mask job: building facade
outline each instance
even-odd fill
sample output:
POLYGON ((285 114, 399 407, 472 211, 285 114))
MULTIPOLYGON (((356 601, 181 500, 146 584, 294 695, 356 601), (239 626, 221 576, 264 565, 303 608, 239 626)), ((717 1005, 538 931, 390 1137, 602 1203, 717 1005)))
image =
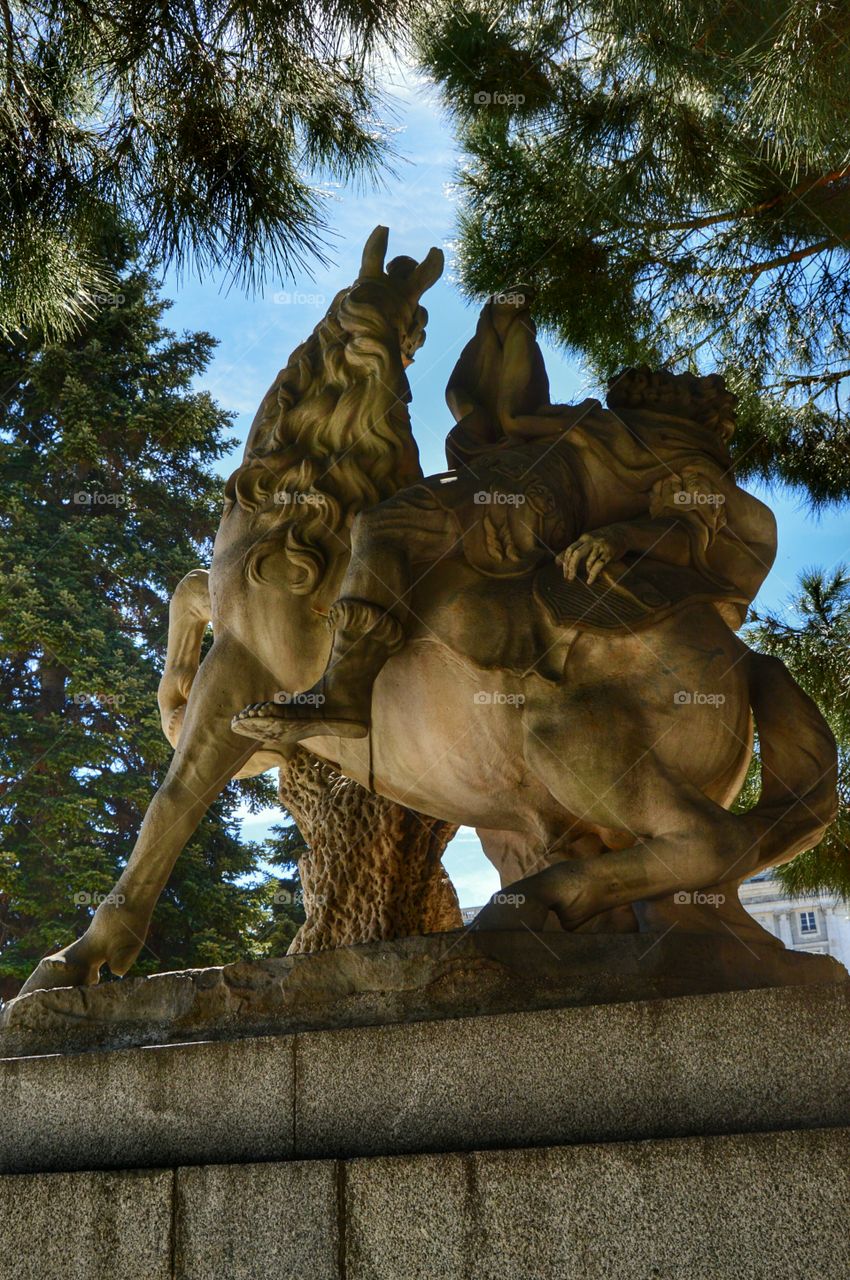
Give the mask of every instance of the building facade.
POLYGON ((747 881, 740 888, 741 903, 759 924, 789 947, 796 950, 832 955, 850 970, 850 905, 831 895, 814 894, 791 898, 771 871, 766 871, 747 881))

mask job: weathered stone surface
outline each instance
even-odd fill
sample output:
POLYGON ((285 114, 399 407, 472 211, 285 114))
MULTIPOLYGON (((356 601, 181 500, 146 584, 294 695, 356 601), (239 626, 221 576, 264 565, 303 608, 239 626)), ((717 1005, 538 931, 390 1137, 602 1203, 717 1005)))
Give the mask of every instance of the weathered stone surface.
POLYGON ((321 1032, 299 1037, 297 1051, 296 1151, 303 1156, 345 1156, 593 1141, 850 1124, 850 984, 743 992, 660 1001, 554 1010, 416 1025, 321 1032))
POLYGON ((336 1280, 338 1273, 340 1217, 337 1200, 337 1171, 334 1162, 295 1162, 284 1164, 252 1164, 179 1169, 177 1176, 175 1213, 176 1231, 174 1280, 259 1280, 266 1277, 297 1280, 336 1280))
POLYGON ((240 1280, 579 1280, 801 1280, 844 1280, 850 1272, 850 1238, 845 1227, 850 1193, 850 1129, 836 1129, 354 1160, 253 1164, 158 1171, 0 1177, 0 1280, 240 1280))
POLYGON ((226 1043, 205 1043, 90 1054, 12 1059, 0 1063, 0 1113, 2 1120, 0 1171, 16 1172, 114 1168, 287 1158, 293 1154, 294 1048, 292 1038, 257 1039, 226 1043))
POLYGON ((0 1176, 0 1280, 112 1280, 121 1276, 129 1280, 172 1280, 171 1257, 172 1170, 0 1176))
POLYGON ((278 1034, 305 1030, 428 1020, 521 1010, 639 1000, 789 984, 847 982, 847 971, 832 957, 805 955, 774 946, 742 945, 736 938, 671 932, 666 935, 482 932, 474 929, 343 948, 327 952, 107 983, 95 988, 65 988, 36 992, 9 1003, 0 1017, 0 1057, 278 1034))
POLYGON ((572 1008, 201 1044, 7 1060, 0 1065, 1 1167, 9 1172, 346 1157, 412 1152, 464 1150, 850 1125, 850 983, 755 991, 626 1004, 572 1008))
POLYGON ((802 1276, 841 1280, 850 1272, 850 1235, 845 1231, 850 1193, 850 1133, 847 1129, 696 1138, 637 1143, 352 1161, 346 1170, 346 1280, 429 1280, 436 1276, 462 1280, 759 1280, 798 1280, 802 1276))
POLYGON ((344 1219, 345 1227, 344 1254, 347 1280, 378 1280, 390 1276, 404 1276, 405 1280, 433 1280, 437 1277, 461 1277, 469 1274, 475 1228, 471 1161, 455 1154, 367 1159, 341 1163, 345 1174, 344 1219))

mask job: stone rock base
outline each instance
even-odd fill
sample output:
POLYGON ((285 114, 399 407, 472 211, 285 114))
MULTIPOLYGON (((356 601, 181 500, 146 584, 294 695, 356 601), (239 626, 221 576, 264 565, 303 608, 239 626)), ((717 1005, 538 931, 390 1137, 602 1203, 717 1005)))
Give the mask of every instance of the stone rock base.
POLYGON ((838 1129, 384 1158, 184 1167, 166 1170, 15 1176, 0 1179, 0 1280, 268 1280, 705 1280, 845 1280, 850 1271, 850 1236, 845 1229, 850 1193, 850 1130, 838 1129))
POLYGON ((33 993, 10 1002, 0 1015, 0 1057, 254 1037, 315 1030, 401 1023, 550 1008, 574 1007, 762 988, 834 983, 849 986, 847 970, 833 957, 789 951, 773 940, 763 943, 726 933, 604 934, 509 932, 487 932, 475 928, 359 945, 265 961, 166 973, 81 989, 67 988, 33 993))

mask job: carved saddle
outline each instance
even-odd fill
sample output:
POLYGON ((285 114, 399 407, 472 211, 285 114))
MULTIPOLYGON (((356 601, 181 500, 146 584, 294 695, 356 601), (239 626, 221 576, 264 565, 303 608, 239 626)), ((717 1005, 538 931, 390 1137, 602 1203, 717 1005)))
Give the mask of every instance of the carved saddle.
POLYGON ((746 605, 745 598, 731 590, 725 591, 710 583, 695 570, 643 559, 635 562, 621 561, 607 566, 592 585, 579 576, 570 582, 565 579, 559 566, 550 562, 536 573, 533 580, 533 594, 536 603, 544 609, 554 625, 594 631, 636 629, 652 624, 687 603, 703 602, 746 605))

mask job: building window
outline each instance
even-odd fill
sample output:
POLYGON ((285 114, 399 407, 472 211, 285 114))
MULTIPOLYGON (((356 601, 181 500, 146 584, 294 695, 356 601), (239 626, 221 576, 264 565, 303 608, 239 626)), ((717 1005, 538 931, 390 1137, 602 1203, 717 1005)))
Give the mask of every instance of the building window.
POLYGON ((814 911, 809 910, 800 912, 800 930, 802 934, 811 934, 817 932, 817 925, 814 911))

